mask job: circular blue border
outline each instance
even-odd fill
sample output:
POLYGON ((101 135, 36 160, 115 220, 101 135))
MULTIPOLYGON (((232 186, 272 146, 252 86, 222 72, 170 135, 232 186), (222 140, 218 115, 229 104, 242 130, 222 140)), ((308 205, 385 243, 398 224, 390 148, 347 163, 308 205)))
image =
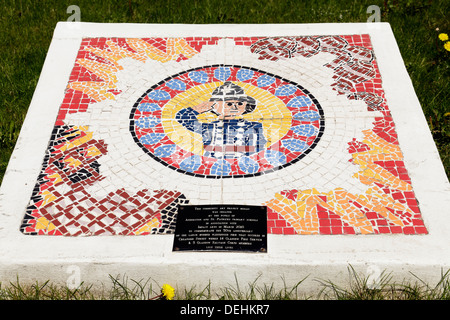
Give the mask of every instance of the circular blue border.
POLYGON ((237 65, 219 64, 209 65, 186 70, 166 78, 157 83, 150 88, 136 101, 131 110, 129 118, 130 122, 129 129, 135 143, 155 160, 175 171, 192 176, 215 179, 228 178, 234 178, 253 177, 277 171, 296 163, 302 159, 315 148, 323 134, 323 130, 325 126, 324 112, 320 104, 314 96, 306 89, 300 85, 292 81, 268 72, 255 68, 237 65), (134 118, 135 113, 142 100, 150 93, 161 85, 170 81, 177 77, 191 72, 208 68, 225 68, 227 67, 245 69, 262 73, 270 77, 277 78, 298 88, 309 97, 316 107, 320 116, 320 126, 319 131, 313 143, 303 152, 299 156, 284 164, 264 171, 248 174, 226 175, 208 175, 191 172, 178 168, 164 161, 148 150, 140 141, 134 132, 135 121, 134 118))

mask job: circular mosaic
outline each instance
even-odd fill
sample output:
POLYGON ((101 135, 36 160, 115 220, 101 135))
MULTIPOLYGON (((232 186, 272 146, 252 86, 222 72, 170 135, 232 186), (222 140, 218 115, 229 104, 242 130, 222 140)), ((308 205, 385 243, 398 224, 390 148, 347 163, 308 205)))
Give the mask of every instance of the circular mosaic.
POLYGON ((317 144, 324 130, 323 110, 315 97, 300 85, 273 74, 252 68, 233 65, 212 65, 185 71, 165 79, 152 87, 139 98, 133 107, 130 116, 130 131, 136 143, 153 158, 170 168, 186 174, 210 178, 240 177, 253 176, 278 170, 296 162, 309 153, 317 144))

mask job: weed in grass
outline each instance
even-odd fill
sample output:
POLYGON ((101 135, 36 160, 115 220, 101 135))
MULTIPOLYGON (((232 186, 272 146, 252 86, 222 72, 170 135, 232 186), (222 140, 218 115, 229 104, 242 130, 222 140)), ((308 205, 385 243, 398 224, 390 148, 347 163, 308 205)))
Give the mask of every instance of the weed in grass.
POLYGON ((307 299, 305 298, 299 297, 298 288, 301 284, 307 277, 304 278, 297 283, 291 288, 287 286, 284 278, 282 278, 284 286, 281 290, 275 288, 273 283, 269 285, 264 283, 262 287, 257 285, 257 281, 261 278, 258 276, 253 282, 249 283, 246 289, 241 287, 237 278, 235 274, 235 286, 231 286, 227 287, 221 289, 221 293, 218 298, 220 300, 292 300, 307 299))
POLYGON ((450 270, 446 271, 448 272, 442 273, 441 271, 441 277, 438 283, 433 287, 428 284, 424 281, 412 273, 411 274, 419 281, 411 285, 402 286, 401 290, 399 290, 404 298, 407 300, 450 300, 450 270))
POLYGON ((351 265, 348 269, 349 275, 349 281, 347 287, 340 286, 329 280, 318 280, 323 287, 319 295, 323 299, 330 300, 384 300, 389 296, 390 288, 391 274, 387 274, 383 271, 378 278, 375 284, 370 282, 368 276, 362 276, 356 272, 354 268, 351 265))
POLYGON ((122 280, 119 279, 119 276, 113 277, 110 274, 110 278, 112 282, 112 288, 109 292, 108 299, 111 300, 148 300, 160 294, 160 292, 156 292, 153 290, 153 286, 149 279, 145 281, 142 279, 138 281, 131 279, 125 276, 122 277, 122 280))
MULTIPOLYGON (((137 281, 124 276, 123 277, 110 275, 111 285, 108 290, 95 288, 91 285, 86 287, 83 283, 78 287, 72 290, 65 286, 56 286, 47 281, 42 284, 37 283, 30 285, 22 285, 19 281, 11 282, 7 286, 3 286, 0 282, 0 300, 109 300, 151 300, 160 295, 160 286, 156 282, 151 279, 137 281)), ((211 288, 211 282, 203 289, 197 290, 196 286, 182 290, 175 289, 175 300, 299 300, 298 288, 304 279, 300 281, 290 289, 284 281, 284 288, 280 290, 275 289, 274 284, 261 286, 257 285, 258 277, 252 282, 248 284, 248 288, 242 288, 236 276, 236 285, 223 288, 218 293, 213 294, 211 288)))
POLYGON ((309 299, 309 297, 303 296, 305 297, 299 296, 298 288, 303 282, 307 277, 304 278, 297 283, 289 289, 284 279, 283 280, 284 287, 280 290, 275 289, 273 283, 270 285, 264 284, 262 288, 258 286, 256 289, 259 294, 258 298, 262 300, 292 300, 309 299))
POLYGON ((8 286, 3 286, 0 282, 0 300, 92 300, 96 298, 92 292, 92 285, 86 286, 82 283, 76 289, 71 289, 65 286, 58 286, 51 284, 49 280, 48 280, 41 284, 39 282, 29 285, 24 285, 20 284, 18 277, 15 283, 10 282, 8 286))
MULTIPOLYGON (((441 277, 437 284, 433 286, 411 273, 416 280, 415 282, 405 281, 398 283, 392 281, 392 273, 382 271, 375 284, 371 283, 369 277, 358 274, 353 267, 349 265, 348 270, 349 277, 348 282, 343 285, 338 285, 331 280, 314 279, 318 282, 319 293, 315 296, 300 295, 300 287, 307 278, 303 278, 290 288, 283 278, 283 288, 277 290, 274 283, 270 284, 258 284, 260 277, 242 287, 235 274, 235 284, 224 287, 217 292, 213 294, 211 281, 203 289, 197 290, 196 286, 182 290, 175 289, 175 300, 307 300, 441 300, 450 300, 450 269, 446 273, 441 272, 441 277)), ((121 278, 117 276, 113 278, 110 274, 111 285, 109 289, 99 288, 82 284, 73 290, 63 286, 55 286, 48 281, 26 285, 21 284, 18 279, 6 286, 0 283, 0 300, 150 300, 160 294, 160 286, 152 279, 136 281, 125 276, 121 278)))
POLYGON ((412 273, 411 274, 418 280, 414 282, 406 281, 399 283, 392 282, 392 274, 384 271, 381 274, 375 287, 369 284, 368 277, 360 276, 351 266, 348 268, 350 281, 347 286, 340 286, 329 280, 326 281, 318 280, 323 287, 319 294, 320 299, 333 300, 450 300, 450 270, 444 273, 441 272, 441 278, 435 286, 431 286, 412 273))
POLYGON ((190 289, 184 288, 184 293, 182 294, 178 294, 179 290, 174 291, 176 292, 175 299, 178 300, 210 300, 212 299, 211 286, 211 281, 209 281, 208 285, 202 290, 198 292, 196 290, 196 286, 191 287, 190 289))

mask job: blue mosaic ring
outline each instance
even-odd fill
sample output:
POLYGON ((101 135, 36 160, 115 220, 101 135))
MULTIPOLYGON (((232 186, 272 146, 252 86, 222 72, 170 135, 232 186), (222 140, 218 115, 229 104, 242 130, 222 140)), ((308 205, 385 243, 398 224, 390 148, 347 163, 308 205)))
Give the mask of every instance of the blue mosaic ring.
POLYGON ((259 175, 282 169, 302 159, 316 146, 323 133, 325 124, 323 111, 317 99, 306 89, 291 81, 265 71, 243 66, 229 65, 212 65, 184 71, 165 79, 151 87, 135 102, 130 114, 130 131, 134 140, 140 148, 154 159, 167 167, 185 174, 208 178, 246 177, 259 175))

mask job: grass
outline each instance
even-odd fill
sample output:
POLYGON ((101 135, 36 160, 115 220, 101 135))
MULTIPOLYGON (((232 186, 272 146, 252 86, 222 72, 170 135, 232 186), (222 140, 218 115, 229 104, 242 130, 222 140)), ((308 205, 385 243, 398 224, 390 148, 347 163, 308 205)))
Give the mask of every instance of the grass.
POLYGON ((381 273, 375 285, 369 281, 369 277, 365 277, 358 274, 350 265, 349 270, 350 281, 346 287, 339 286, 330 281, 320 281, 323 288, 320 295, 323 299, 342 300, 450 300, 450 286, 449 271, 441 274, 441 278, 435 286, 431 286, 413 274, 412 275, 418 280, 414 282, 407 282, 397 283, 392 281, 392 274, 384 272, 381 273))
POLYGON ((190 1, 158 0, 146 1, 140 0, 82 1, 63 1, 1 0, 2 12, 0 16, 0 27, 2 34, 0 42, 0 180, 2 179, 33 95, 55 26, 58 21, 66 21, 73 12, 66 13, 68 6, 75 4, 79 6, 81 13, 81 21, 89 22, 146 23, 194 23, 198 24, 215 23, 313 23, 336 22, 366 22, 371 13, 367 13, 367 8, 371 5, 379 5, 382 22, 390 22, 406 66, 437 146, 447 174, 450 177, 450 151, 449 62, 450 52, 446 51, 437 37, 439 32, 449 32, 448 17, 450 2, 445 0, 395 0, 338 1, 252 0, 245 1, 217 0, 190 1))
MULTIPOLYGON (((247 284, 240 284, 237 278, 235 284, 221 289, 214 293, 210 282, 203 288, 194 287, 181 289, 175 288, 175 295, 174 300, 251 300, 284 301, 289 300, 375 300, 450 300, 450 270, 442 273, 439 282, 432 286, 412 274, 416 281, 404 281, 400 283, 393 282, 391 273, 382 272, 375 285, 370 281, 369 277, 357 273, 353 267, 349 265, 348 270, 349 280, 347 284, 339 286, 331 280, 316 279, 318 290, 317 294, 308 293, 301 287, 308 276, 302 279, 292 286, 288 286, 284 280, 282 288, 275 288, 275 284, 258 284, 259 277, 247 284)), ((81 283, 77 288, 70 288, 66 286, 56 285, 48 281, 26 285, 21 284, 19 279, 6 285, 0 283, 0 300, 137 300, 152 300, 161 294, 161 286, 151 279, 132 280, 125 276, 118 276, 114 277, 110 275, 111 282, 107 289, 81 283)))
MULTIPOLYGON (((125 276, 122 277, 118 276, 114 277, 110 275, 110 284, 107 289, 95 287, 82 283, 77 288, 52 284, 49 280, 42 283, 37 282, 32 284, 25 285, 20 283, 19 279, 6 285, 0 284, 0 300, 152 300, 161 294, 161 286, 151 279, 132 280, 125 276)), ((213 293, 211 287, 211 282, 205 287, 200 289, 195 286, 190 288, 176 289, 174 300, 298 300, 304 298, 299 296, 298 287, 303 280, 294 286, 289 288, 285 285, 283 289, 275 289, 273 284, 269 285, 265 284, 260 286, 257 284, 258 278, 246 286, 241 286, 236 278, 236 285, 222 288, 217 293, 213 293)))

